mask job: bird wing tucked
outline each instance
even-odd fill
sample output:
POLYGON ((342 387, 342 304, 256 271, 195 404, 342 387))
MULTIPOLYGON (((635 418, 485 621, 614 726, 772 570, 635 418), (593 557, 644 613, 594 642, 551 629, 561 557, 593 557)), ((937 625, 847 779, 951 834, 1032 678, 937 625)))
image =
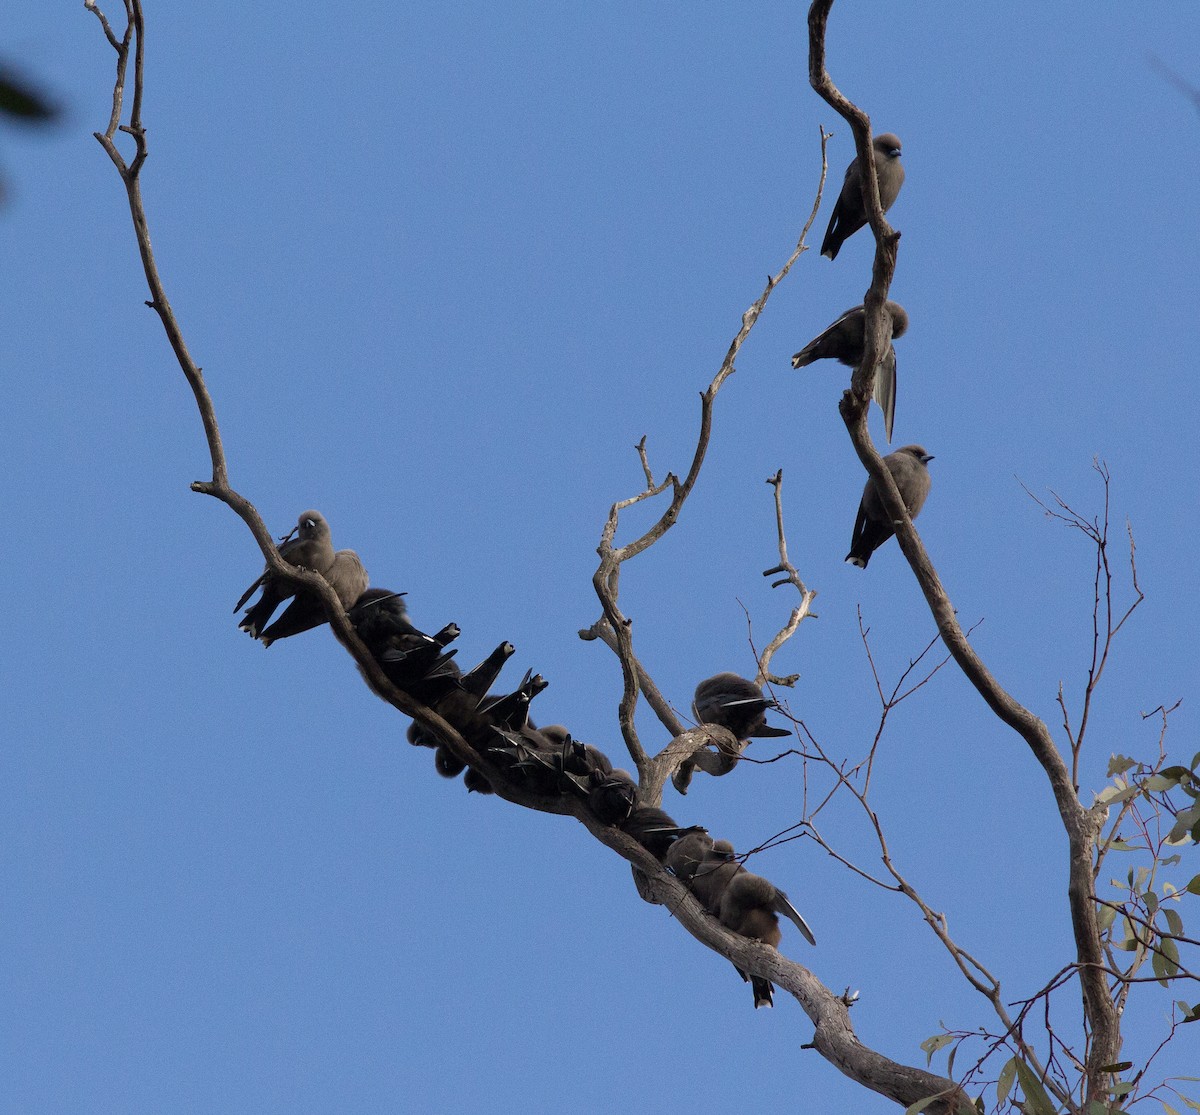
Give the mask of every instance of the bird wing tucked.
POLYGON ((897 361, 894 348, 890 344, 887 352, 876 369, 873 396, 884 415, 886 438, 890 444, 892 440, 896 397, 897 369, 897 361))

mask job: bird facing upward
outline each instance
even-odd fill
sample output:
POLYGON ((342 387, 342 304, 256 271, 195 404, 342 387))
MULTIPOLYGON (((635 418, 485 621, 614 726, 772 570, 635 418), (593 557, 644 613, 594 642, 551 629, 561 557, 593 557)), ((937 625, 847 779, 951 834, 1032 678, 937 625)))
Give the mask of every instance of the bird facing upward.
MULTIPOLYGON (((844 242, 867 223, 861 171, 857 155, 849 165, 821 247, 821 255, 834 260, 844 242)), ((873 138, 872 145, 874 152, 881 209, 886 212, 896 200, 905 176, 904 168, 900 161, 901 143, 898 137, 890 132, 873 138)))

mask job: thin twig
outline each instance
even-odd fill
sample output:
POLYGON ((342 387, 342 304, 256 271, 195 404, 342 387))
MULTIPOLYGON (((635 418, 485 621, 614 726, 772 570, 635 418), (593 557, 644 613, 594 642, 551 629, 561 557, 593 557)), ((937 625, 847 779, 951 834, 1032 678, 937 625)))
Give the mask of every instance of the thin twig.
POLYGON ((777 676, 770 671, 770 663, 775 653, 794 635, 802 621, 808 617, 817 618, 817 614, 811 611, 811 606, 817 595, 817 591, 808 589, 801 578, 798 571, 789 559, 782 504, 782 468, 766 482, 773 487, 778 542, 779 564, 763 572, 763 577, 774 576, 783 573, 784 577, 772 582, 771 587, 775 588, 790 583, 800 595, 800 602, 792 610, 787 622, 771 640, 760 656, 756 656, 758 666, 755 679, 756 683, 791 687, 798 679, 800 675, 777 676))
POLYGON ((827 169, 826 147, 828 135, 821 129, 822 170, 812 211, 791 254, 777 274, 769 276, 764 291, 746 312, 716 375, 701 396, 701 412, 699 432, 690 467, 682 482, 670 473, 661 485, 653 485, 643 441, 637 447, 648 487, 640 494, 610 506, 598 548, 600 562, 591 580, 604 616, 615 637, 617 655, 622 668, 623 690, 617 713, 624 741, 636 766, 641 784, 640 799, 654 805, 659 802, 647 788, 648 781, 662 785, 661 772, 650 773, 651 761, 640 740, 634 721, 640 680, 648 676, 635 657, 630 619, 622 613, 618 603, 621 566, 657 542, 676 522, 699 477, 711 437, 715 401, 722 384, 734 373, 736 358, 772 294, 807 247, 806 238, 819 210, 827 169), (641 536, 619 547, 615 543, 621 510, 670 488, 673 498, 659 519, 641 536))

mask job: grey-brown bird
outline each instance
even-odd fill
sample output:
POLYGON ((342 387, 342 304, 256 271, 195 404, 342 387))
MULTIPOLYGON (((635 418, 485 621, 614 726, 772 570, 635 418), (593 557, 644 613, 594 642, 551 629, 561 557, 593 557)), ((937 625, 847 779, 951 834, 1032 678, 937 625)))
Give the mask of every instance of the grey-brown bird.
MULTIPOLYGON (((719 921, 733 932, 761 941, 776 948, 781 938, 778 915, 782 914, 792 920, 809 943, 815 945, 815 937, 805 921, 791 904, 786 895, 765 878, 742 870, 726 886, 720 902, 719 921)), ((748 976, 739 969, 744 979, 749 978, 753 988, 756 1007, 773 1005, 773 989, 769 981, 762 977, 748 976)))
MULTIPOLYGON (((844 242, 868 222, 862 191, 862 176, 857 155, 847 168, 842 188, 834 208, 821 248, 821 255, 834 260, 844 242)), ((905 176, 904 168, 900 161, 901 145, 899 138, 890 132, 873 138, 879 196, 882 209, 885 213, 896 200, 905 176)))
POLYGON ((726 889, 735 877, 746 871, 737 860, 732 842, 722 839, 712 842, 694 873, 689 885, 695 897, 713 917, 719 914, 720 904, 726 889))
POLYGON ((662 860, 681 830, 675 821, 660 808, 647 806, 636 806, 625 819, 619 822, 619 827, 641 844, 658 860, 662 860))
POLYGON ((618 825, 631 814, 636 800, 637 784, 629 773, 619 768, 606 775, 596 772, 589 778, 590 788, 588 804, 593 814, 602 824, 618 825))
MULTIPOLYGON (((867 480, 853 530, 851 549, 844 561, 865 569, 873 552, 894 534, 894 527, 885 510, 873 480, 867 480)), ((930 491, 931 479, 926 464, 934 459, 921 445, 907 445, 886 456, 883 460, 892 476, 911 518, 916 519, 930 491)))
MULTIPOLYGON (((792 367, 798 369, 821 359, 834 359, 856 370, 863 361, 865 345, 865 305, 859 305, 848 310, 792 357, 792 367)), ((897 362, 894 348, 889 344, 876 370, 873 396, 884 415, 886 436, 891 441, 895 415, 897 362)), ((909 321, 906 311, 896 302, 886 301, 885 312, 890 316, 892 325, 891 336, 893 340, 902 336, 908 327, 909 321)))
MULTIPOLYGON (((302 588, 280 617, 263 631, 259 637, 264 647, 269 647, 273 642, 311 629, 327 622, 324 605, 317 593, 302 588)), ((368 586, 368 575, 356 552, 352 550, 336 551, 332 565, 321 574, 335 591, 343 610, 350 610, 368 586)))
POLYGON ((680 831, 679 836, 669 848, 663 860, 665 866, 691 890, 694 876, 713 849, 713 841, 707 830, 700 826, 680 831))
POLYGON ((777 707, 776 702, 765 697, 757 684, 731 672, 723 672, 701 681, 696 688, 693 703, 693 712, 698 723, 713 723, 727 728, 739 739, 778 737, 791 735, 790 730, 771 727, 765 721, 765 711, 777 707))
MULTIPOLYGON (((322 514, 310 509, 300 516, 296 527, 280 540, 279 553, 291 564, 324 573, 331 567, 335 556, 329 526, 322 514)), ((258 637, 280 603, 294 595, 298 586, 288 578, 277 576, 267 566, 259 577, 242 595, 233 609, 235 614, 261 586, 262 592, 260 599, 247 610, 238 627, 246 631, 254 638, 258 637)))

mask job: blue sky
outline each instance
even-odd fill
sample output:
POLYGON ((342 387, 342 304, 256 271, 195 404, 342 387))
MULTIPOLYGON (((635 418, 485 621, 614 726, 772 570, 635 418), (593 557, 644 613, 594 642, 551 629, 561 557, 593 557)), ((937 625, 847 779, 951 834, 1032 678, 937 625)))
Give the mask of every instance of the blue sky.
MULTIPOLYGON (((872 244, 860 233, 831 265, 816 252, 853 140, 807 85, 803 11, 794 4, 640 4, 246 5, 217 0, 206 5, 148 4, 145 199, 166 288, 214 397, 235 484, 280 535, 312 506, 429 630, 457 620, 467 664, 506 638, 518 646, 506 680, 533 666, 551 681, 534 714, 618 754, 619 669, 607 649, 576 638, 599 614, 589 579, 607 506, 642 486, 634 444, 645 434, 655 475, 687 469, 706 386, 747 308, 790 252, 811 207, 827 127, 832 186, 803 257, 773 297, 719 399, 709 462, 676 530, 622 574, 622 601, 645 665, 681 712, 698 680, 723 668, 752 673, 746 613, 762 646, 794 603, 759 576, 777 560, 769 476, 782 467, 791 557, 819 599, 775 668, 802 675, 786 700, 826 747, 855 758, 869 746, 879 713, 856 623, 860 606, 883 677, 894 680, 934 629, 894 542, 863 573, 842 564, 864 478, 835 408, 846 377, 830 364, 793 372, 788 357, 866 291, 872 244)), ((83 5, 44 5, 5 18, 3 52, 55 93, 65 112, 51 133, 0 132, 9 200, 0 217, 7 272, 0 346, 12 579, 1 651, 10 741, 0 752, 4 1104, 17 1111, 606 1112, 629 1102, 663 1114, 754 1109, 891 1111, 802 1047, 812 1028, 791 1000, 757 1013, 732 969, 635 895, 626 867, 569 820, 532 814, 442 780, 325 630, 262 649, 239 632, 230 607, 262 566, 251 537, 227 508, 187 490, 209 467, 195 408, 146 297, 121 183, 91 133, 107 122, 114 56, 83 5)), ((1111 468, 1115 555, 1130 519, 1146 601, 1120 638, 1096 706, 1082 784, 1099 791, 1109 753, 1156 754, 1157 725, 1140 714, 1182 698, 1167 744, 1185 762, 1197 750, 1194 355, 1200 116, 1146 61, 1152 53, 1192 81, 1200 12, 1180 2, 1146 10, 1067 3, 1019 13, 911 5, 901 14, 842 2, 831 18, 828 67, 842 90, 903 141, 907 183, 889 217, 903 235, 892 294, 912 316, 899 350, 896 445, 917 441, 933 452, 933 490, 918 527, 976 646, 1005 685, 1058 731, 1057 686, 1077 709, 1089 653, 1092 555, 1078 535, 1046 520, 1019 483, 1098 512, 1097 456, 1111 468)), ((894 714, 880 756, 874 797, 900 865, 1015 999, 1034 993, 1066 961, 1065 846, 1046 786, 1021 744, 949 668, 894 714)), ((912 1064, 928 1034, 992 1021, 909 905, 865 886, 803 840, 751 862, 790 893, 819 938, 814 951, 786 927, 782 948, 835 989, 861 989, 852 1015, 863 1041, 912 1064)), ((798 819, 805 769, 795 758, 666 794, 668 811, 748 849, 798 819)), ((1168 998, 1151 989, 1126 1028, 1133 1055, 1159 1034, 1168 998)), ((868 835, 848 807, 824 820, 831 840, 873 864, 868 835)), ((1184 1072, 1195 1060, 1186 1031, 1156 1065, 1184 1072)), ((624 518, 624 538, 651 519, 644 506, 624 518)), ((667 741, 645 715, 647 745, 667 741)))

